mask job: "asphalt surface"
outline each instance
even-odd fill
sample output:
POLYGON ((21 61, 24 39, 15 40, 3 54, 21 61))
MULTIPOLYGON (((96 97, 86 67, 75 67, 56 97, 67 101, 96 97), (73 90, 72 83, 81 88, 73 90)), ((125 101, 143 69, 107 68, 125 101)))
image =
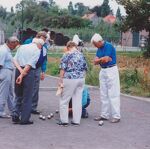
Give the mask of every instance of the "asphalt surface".
POLYGON ((55 95, 56 92, 55 89, 57 85, 57 81, 55 78, 47 77, 45 81, 41 82, 39 107, 37 108, 42 111, 42 114, 47 115, 53 112, 55 117, 49 120, 47 119, 44 121, 40 120, 37 115, 32 115, 32 119, 34 120, 34 124, 25 126, 21 125, 13 125, 10 119, 0 119, 0 149, 150 149, 150 102, 144 100, 140 100, 135 98, 130 98, 130 96, 121 95, 121 112, 122 118, 120 122, 121 123, 113 124, 108 121, 104 122, 104 126, 98 126, 98 123, 92 119, 100 114, 100 99, 99 90, 95 88, 90 88, 91 104, 87 109, 89 113, 89 119, 81 119, 81 125, 77 127, 70 125, 67 127, 58 126, 56 123, 60 116, 54 112, 58 109, 59 103, 59 99, 55 95))

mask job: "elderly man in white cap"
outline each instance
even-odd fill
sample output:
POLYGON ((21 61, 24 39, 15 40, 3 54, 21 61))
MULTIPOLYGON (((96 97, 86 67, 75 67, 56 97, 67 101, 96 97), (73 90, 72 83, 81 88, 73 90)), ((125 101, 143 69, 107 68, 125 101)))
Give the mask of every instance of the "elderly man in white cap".
POLYGON ((19 39, 18 41, 17 37, 11 36, 13 37, 8 38, 7 43, 3 45, 0 48, 0 118, 9 118, 10 116, 5 113, 5 104, 7 100, 9 111, 12 112, 13 108, 13 96, 12 81, 13 69, 14 71, 13 58, 11 52, 11 50, 15 49, 18 44, 19 44, 19 39))
POLYGON ((14 123, 18 123, 22 125, 33 124, 33 121, 30 121, 31 112, 32 106, 32 96, 34 85, 34 80, 36 64, 39 58, 41 49, 44 43, 43 39, 40 39, 34 38, 32 42, 32 43, 20 46, 18 49, 16 54, 14 58, 14 62, 17 68, 16 71, 15 81, 16 79, 15 86, 15 93, 16 97, 15 99, 16 103, 15 104, 15 108, 13 113, 12 120, 14 123))
POLYGON ((100 34, 94 34, 92 38, 91 39, 91 43, 97 48, 96 56, 94 62, 95 65, 100 65, 101 67, 100 73, 99 74, 100 86, 101 104, 101 113, 100 117, 96 117, 94 120, 98 121, 101 120, 107 120, 111 118, 111 122, 114 123, 115 123, 119 122, 121 117, 120 114, 120 85, 119 74, 118 69, 116 63, 116 50, 112 45, 111 43, 104 41, 100 34))

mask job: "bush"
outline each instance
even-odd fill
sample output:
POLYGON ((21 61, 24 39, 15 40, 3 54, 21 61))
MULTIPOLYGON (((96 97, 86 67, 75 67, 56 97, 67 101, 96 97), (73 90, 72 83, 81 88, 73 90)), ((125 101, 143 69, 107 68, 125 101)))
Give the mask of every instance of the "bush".
POLYGON ((54 76, 58 76, 59 74, 59 64, 57 63, 48 63, 47 66, 47 72, 45 73, 49 73, 47 74, 54 76))
POLYGON ((144 74, 140 73, 136 68, 134 70, 130 69, 125 70, 121 72, 120 73, 121 88, 121 92, 133 95, 140 96, 144 96, 149 97, 150 95, 149 91, 150 89, 147 82, 145 81, 144 74))
POLYGON ((94 86, 98 86, 99 84, 99 69, 97 69, 94 67, 92 62, 90 61, 92 61, 90 55, 88 55, 88 52, 84 52, 84 56, 85 55, 88 67, 88 70, 86 76, 86 84, 94 86))
POLYGON ((133 69, 135 70, 125 70, 120 76, 121 81, 124 85, 125 82, 127 88, 132 86, 136 86, 139 82, 140 84, 141 77, 137 70, 138 69, 133 69))

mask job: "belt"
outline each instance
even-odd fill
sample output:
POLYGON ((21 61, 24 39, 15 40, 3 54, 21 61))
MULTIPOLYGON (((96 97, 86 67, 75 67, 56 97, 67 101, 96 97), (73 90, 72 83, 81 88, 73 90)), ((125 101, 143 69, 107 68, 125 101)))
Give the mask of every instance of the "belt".
POLYGON ((112 65, 106 66, 101 66, 101 68, 105 69, 106 68, 110 68, 116 66, 116 64, 112 65))

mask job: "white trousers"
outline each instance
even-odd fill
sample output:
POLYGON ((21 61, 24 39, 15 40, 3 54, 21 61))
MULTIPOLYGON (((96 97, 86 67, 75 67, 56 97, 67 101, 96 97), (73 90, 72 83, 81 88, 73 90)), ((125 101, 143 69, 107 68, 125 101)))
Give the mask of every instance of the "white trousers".
POLYGON ((108 119, 111 117, 120 119, 121 118, 120 113, 120 85, 119 74, 117 66, 113 66, 115 67, 106 68, 104 69, 102 68, 99 74, 100 87, 101 103, 101 116, 108 119))
POLYGON ((62 95, 60 99, 60 118, 61 122, 66 123, 68 123, 68 108, 70 99, 72 98, 72 102, 73 118, 73 122, 76 123, 80 124, 81 117, 82 111, 82 94, 85 82, 85 79, 63 79, 64 86, 62 95))

